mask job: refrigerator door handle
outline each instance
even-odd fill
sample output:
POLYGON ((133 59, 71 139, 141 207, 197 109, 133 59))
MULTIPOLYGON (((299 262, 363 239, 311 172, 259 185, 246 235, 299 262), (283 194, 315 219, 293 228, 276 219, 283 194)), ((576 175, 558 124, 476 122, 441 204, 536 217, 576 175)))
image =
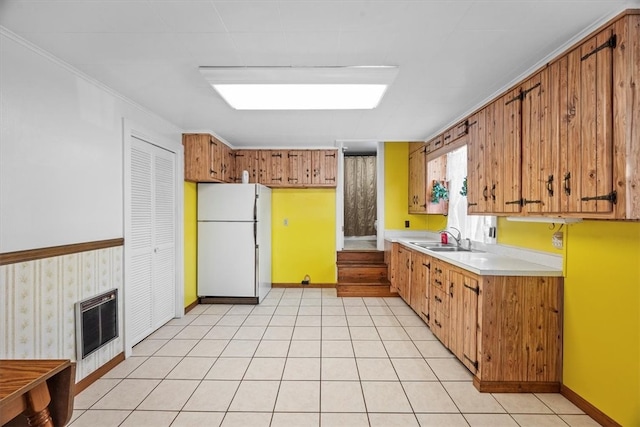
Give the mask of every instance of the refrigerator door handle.
POLYGON ((257 207, 258 201, 258 196, 256 193, 256 196, 254 200, 253 217, 253 218, 255 222, 258 218, 257 217, 257 213, 258 205, 257 207))
POLYGON ((257 236, 257 222, 255 221, 254 220, 253 227, 254 244, 256 248, 258 247, 257 236))

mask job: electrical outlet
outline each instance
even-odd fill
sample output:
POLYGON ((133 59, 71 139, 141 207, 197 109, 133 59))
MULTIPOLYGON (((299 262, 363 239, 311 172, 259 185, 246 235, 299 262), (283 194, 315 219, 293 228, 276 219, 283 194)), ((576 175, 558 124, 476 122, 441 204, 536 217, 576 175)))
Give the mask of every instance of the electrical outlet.
POLYGON ((283 222, 284 226, 288 226, 288 218, 285 218, 283 222))
POLYGON ((409 228, 410 226, 410 222, 411 221, 407 220, 405 222, 405 228, 409 228))
POLYGON ((564 248, 563 247, 563 233, 561 232, 557 232, 552 235, 552 244, 555 248, 560 249, 564 248))

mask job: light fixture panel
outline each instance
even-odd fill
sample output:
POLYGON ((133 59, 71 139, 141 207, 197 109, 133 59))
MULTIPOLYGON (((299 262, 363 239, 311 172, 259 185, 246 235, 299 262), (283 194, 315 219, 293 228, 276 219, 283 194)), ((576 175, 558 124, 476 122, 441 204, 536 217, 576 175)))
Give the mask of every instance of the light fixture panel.
POLYGON ((368 66, 364 67, 200 67, 200 71, 209 83, 232 108, 240 110, 323 110, 372 109, 378 106, 388 87, 394 80, 398 72, 398 68, 393 66, 368 66))

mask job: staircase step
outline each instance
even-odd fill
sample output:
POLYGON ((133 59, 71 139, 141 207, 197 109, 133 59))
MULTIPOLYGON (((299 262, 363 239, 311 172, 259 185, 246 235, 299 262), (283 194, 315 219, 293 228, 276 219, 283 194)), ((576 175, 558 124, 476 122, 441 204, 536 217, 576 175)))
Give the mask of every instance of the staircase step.
POLYGON ((384 252, 375 250, 366 250, 362 251, 337 251, 337 264, 344 263, 384 263, 384 252))
POLYGON ((389 283, 337 283, 336 288, 338 297, 393 297, 398 296, 398 292, 391 292, 389 283))
POLYGON ((350 265, 338 264, 338 282, 357 282, 368 281, 375 282, 387 278, 388 274, 387 266, 384 264, 352 264, 350 265))

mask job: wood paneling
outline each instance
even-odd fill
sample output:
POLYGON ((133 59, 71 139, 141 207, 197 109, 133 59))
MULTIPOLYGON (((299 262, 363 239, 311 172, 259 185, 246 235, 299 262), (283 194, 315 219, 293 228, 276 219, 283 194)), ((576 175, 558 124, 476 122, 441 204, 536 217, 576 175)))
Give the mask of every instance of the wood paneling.
POLYGON ((32 249, 21 251, 9 252, 0 254, 0 265, 12 264, 65 255, 90 251, 120 246, 124 245, 124 238, 112 239, 57 246, 53 247, 32 249))

